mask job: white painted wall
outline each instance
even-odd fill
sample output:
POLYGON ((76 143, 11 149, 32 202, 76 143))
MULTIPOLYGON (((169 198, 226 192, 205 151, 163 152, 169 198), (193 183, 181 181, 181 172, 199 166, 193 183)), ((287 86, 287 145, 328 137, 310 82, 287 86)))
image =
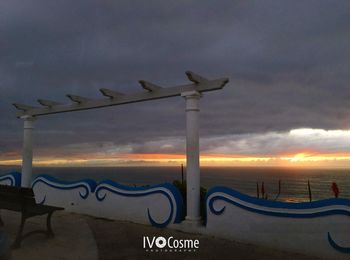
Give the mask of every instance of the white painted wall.
POLYGON ((10 173, 3 175, 0 176, 0 184, 2 185, 19 186, 21 185, 21 174, 17 172, 14 172, 10 173))
MULTIPOLYGON (((294 209, 284 208, 280 208, 281 204, 277 204, 273 207, 274 202, 269 201, 270 205, 265 206, 254 203, 250 200, 240 197, 223 192, 218 191, 210 194, 207 199, 207 218, 206 233, 243 242, 261 245, 269 247, 322 257, 326 257, 332 259, 350 259, 350 253, 342 253, 332 247, 328 239, 328 231, 336 243, 341 246, 346 247, 350 247, 350 199, 341 204, 349 204, 347 205, 338 205, 335 199, 330 200, 327 206, 323 206, 315 208, 294 209), (278 213, 287 214, 287 216, 271 216, 271 214, 278 213), (339 210, 348 215, 340 214, 336 214, 333 210, 339 210), (298 218, 296 216, 301 214, 310 214, 298 218), (326 216, 316 216, 320 214, 330 214, 326 216), (259 210, 262 212, 253 212, 253 210, 259 210), (211 201, 213 208, 210 207, 211 201)), ((294 205, 286 205, 294 203, 282 203, 286 207, 294 205)), ((263 203, 264 201, 258 200, 263 203)))
POLYGON ((100 183, 95 187, 96 183, 92 181, 83 181, 68 183, 64 183, 47 176, 40 176, 33 181, 33 188, 37 203, 64 207, 66 211, 86 214, 98 217, 120 220, 125 220, 145 224, 151 224, 157 226, 165 226, 179 221, 180 213, 178 211, 182 209, 182 201, 179 193, 173 185, 169 184, 164 184, 146 188, 133 188, 120 185, 110 181, 100 183))
MULTIPOLYGON (((309 203, 287 203, 259 200, 224 187, 216 187, 209 191, 206 203, 207 207, 207 221, 206 226, 192 231, 259 245, 332 259, 349 259, 350 255, 350 200, 344 199, 334 199, 309 203), (328 232, 336 244, 332 246, 328 237, 328 232), (338 250, 345 248, 349 253, 343 253, 338 250), (279 216, 271 216, 276 213, 279 216)), ((79 213, 111 219, 132 221, 138 223, 149 224, 153 222, 162 226, 179 222, 181 215, 182 201, 177 190, 171 184, 164 184, 146 188, 131 188, 108 181, 97 184, 90 180, 66 183, 47 176, 42 176, 34 179, 33 186, 37 202, 64 207, 66 211, 79 213)), ((20 186, 18 172, 0 177, 0 184, 20 186)), ((178 228, 177 225, 171 225, 172 228, 178 228)))

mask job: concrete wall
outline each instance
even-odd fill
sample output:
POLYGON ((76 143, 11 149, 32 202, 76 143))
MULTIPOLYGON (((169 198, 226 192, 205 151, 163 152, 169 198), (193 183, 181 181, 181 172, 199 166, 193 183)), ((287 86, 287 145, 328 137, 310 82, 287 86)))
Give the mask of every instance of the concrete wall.
POLYGON ((181 221, 182 197, 178 190, 172 185, 168 183, 147 187, 132 187, 124 186, 108 180, 97 184, 94 180, 87 179, 75 182, 63 182, 47 175, 43 175, 38 177, 33 181, 32 185, 37 202, 50 205, 54 205, 64 207, 67 211, 86 214, 98 217, 120 220, 125 220, 138 223, 149 224, 160 227, 164 227, 172 223, 177 223, 181 221))
MULTIPOLYGON (((68 182, 62 181, 47 175, 41 175, 34 179, 32 185, 35 195, 36 202, 49 205, 64 207, 66 211, 85 214, 98 217, 120 220, 125 220, 137 223, 150 224, 159 227, 164 227, 173 223, 177 223, 181 222, 183 204, 181 195, 175 186, 168 183, 147 187, 132 187, 124 186, 109 180, 97 183, 94 180, 88 179, 72 182, 68 182)), ((10 173, 0 177, 0 184, 16 186, 20 187, 21 173, 10 173)))
POLYGON ((207 215, 206 232, 221 237, 229 238, 239 241, 307 254, 334 259, 350 259, 350 200, 346 199, 331 199, 307 203, 290 203, 278 202, 258 199, 240 193, 231 189, 223 187, 215 187, 208 192, 206 203, 207 209, 207 215))
POLYGON ((0 184, 4 185, 17 186, 21 186, 21 173, 17 172, 14 172, 10 173, 3 175, 0 176, 0 184))
MULTIPOLYGON (((334 259, 350 259, 350 199, 332 199, 317 201, 310 203, 289 203, 258 199, 246 195, 225 187, 216 187, 209 190, 206 200, 207 213, 206 226, 197 230, 200 232, 247 243, 256 244, 278 249, 334 259)), ((111 181, 96 182, 88 179, 72 182, 64 182, 43 174, 33 181, 32 186, 38 203, 61 206, 67 211, 86 214, 99 217, 137 222, 161 227, 181 222, 183 202, 179 192, 172 184, 162 184, 150 187, 127 187, 111 181)), ((20 173, 12 173, 0 177, 0 184, 20 186, 20 173)))

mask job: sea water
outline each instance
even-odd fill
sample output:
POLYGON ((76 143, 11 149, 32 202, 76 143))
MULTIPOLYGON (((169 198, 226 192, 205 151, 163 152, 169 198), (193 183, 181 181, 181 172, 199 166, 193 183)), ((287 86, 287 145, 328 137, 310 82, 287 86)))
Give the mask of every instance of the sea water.
MULTIPOLYGON (((279 192, 279 181, 281 184, 280 194, 276 200, 283 201, 290 201, 294 202, 309 201, 308 184, 309 179, 312 196, 312 200, 324 199, 334 197, 331 188, 332 182, 336 182, 340 190, 340 197, 350 199, 350 170, 346 169, 317 169, 283 168, 247 167, 243 168, 237 167, 201 167, 201 185, 208 189, 218 185, 232 188, 240 192, 257 197, 257 184, 259 187, 261 197, 261 190, 262 182, 264 182, 264 189, 269 199, 275 200, 279 192)), ((68 167, 53 167, 41 168, 33 168, 33 177, 42 174, 47 174, 62 180, 69 181, 78 180, 89 178, 98 181, 109 179, 125 185, 134 186, 152 185, 182 179, 181 167, 68 167)), ((20 169, 15 167, 0 167, 0 174, 3 174, 20 169)), ((186 169, 184 169, 184 179, 186 179, 186 169)))

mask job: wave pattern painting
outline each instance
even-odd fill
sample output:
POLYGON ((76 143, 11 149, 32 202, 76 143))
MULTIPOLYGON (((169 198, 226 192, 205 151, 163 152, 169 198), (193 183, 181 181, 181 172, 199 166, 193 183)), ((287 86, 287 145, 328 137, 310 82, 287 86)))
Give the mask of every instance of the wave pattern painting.
POLYGON ((181 219, 182 199, 178 190, 172 185, 168 183, 146 187, 129 187, 107 180, 98 185, 95 192, 96 198, 103 206, 103 212, 112 216, 117 214, 126 220, 130 220, 143 223, 148 222, 157 227, 164 227, 171 223, 178 223, 181 219))
POLYGON ((206 201, 207 211, 207 232, 223 236, 245 242, 254 243, 281 249, 294 251, 302 253, 309 253, 313 255, 325 256, 338 259, 349 258, 350 248, 350 200, 346 199, 329 199, 312 202, 296 203, 279 202, 275 201, 258 199, 241 193, 226 187, 215 187, 208 192, 206 201))
POLYGON ((21 185, 21 173, 17 172, 14 172, 6 174, 0 176, 0 184, 5 185, 15 186, 20 187, 21 185))
POLYGON ((90 179, 72 182, 64 182, 47 175, 41 175, 34 180, 32 185, 38 203, 64 207, 67 211, 88 214, 94 216, 119 220, 124 220, 139 223, 150 224, 157 227, 164 227, 173 223, 177 223, 181 221, 183 204, 181 195, 177 189, 172 185, 168 183, 161 184, 149 187, 130 187, 119 184, 109 180, 98 183, 90 179))

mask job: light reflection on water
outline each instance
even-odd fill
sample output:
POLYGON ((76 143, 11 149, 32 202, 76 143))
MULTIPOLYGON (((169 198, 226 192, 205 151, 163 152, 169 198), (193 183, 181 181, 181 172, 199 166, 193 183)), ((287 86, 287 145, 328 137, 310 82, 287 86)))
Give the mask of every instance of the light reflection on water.
MULTIPOLYGON (((323 199, 333 197, 331 186, 332 182, 336 182, 340 190, 340 197, 346 198, 350 198, 350 170, 344 169, 311 169, 289 168, 278 168, 248 167, 244 168, 232 167, 202 167, 201 172, 201 185, 207 188, 220 185, 230 187, 244 193, 254 196, 256 196, 257 184, 261 187, 261 182, 264 182, 264 187, 269 199, 275 199, 278 192, 278 182, 281 181, 281 193, 277 200, 283 201, 298 202, 309 200, 308 193, 307 181, 310 180, 313 200, 323 199)), ((132 186, 149 185, 165 182, 171 182, 176 179, 181 180, 181 167, 175 167, 103 167, 73 167, 71 168, 34 168, 34 176, 41 174, 48 174, 63 180, 79 180, 85 178, 90 178, 98 181, 109 179, 119 183, 132 186)), ((18 169, 11 167, 0 167, 0 173, 3 174, 18 169)))

